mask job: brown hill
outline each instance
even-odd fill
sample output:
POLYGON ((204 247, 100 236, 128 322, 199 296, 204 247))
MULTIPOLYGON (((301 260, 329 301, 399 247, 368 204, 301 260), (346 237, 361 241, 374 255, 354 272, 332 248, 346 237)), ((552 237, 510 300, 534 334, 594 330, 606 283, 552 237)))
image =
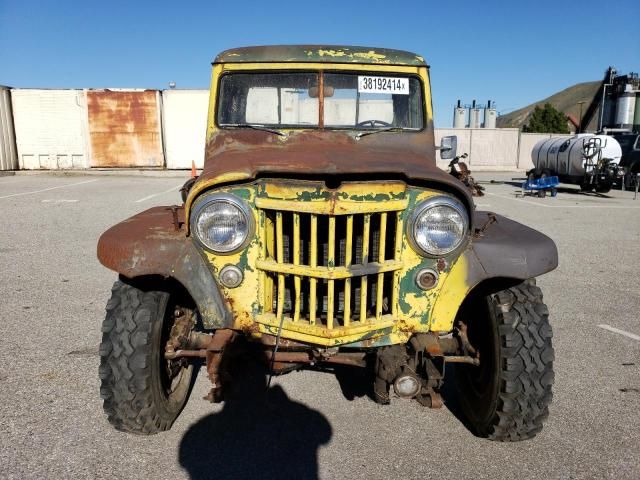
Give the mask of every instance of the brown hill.
MULTIPOLYGON (((501 116, 497 117, 497 127, 515 127, 520 128, 527 123, 529 116, 537 105, 541 107, 546 103, 550 103, 558 110, 568 115, 572 115, 576 120, 579 119, 580 109, 578 102, 583 101, 587 102, 583 106, 583 114, 596 93, 601 82, 597 81, 579 83, 563 90, 547 98, 501 116)), ((597 121, 597 113, 589 126, 588 131, 595 130, 597 121)))

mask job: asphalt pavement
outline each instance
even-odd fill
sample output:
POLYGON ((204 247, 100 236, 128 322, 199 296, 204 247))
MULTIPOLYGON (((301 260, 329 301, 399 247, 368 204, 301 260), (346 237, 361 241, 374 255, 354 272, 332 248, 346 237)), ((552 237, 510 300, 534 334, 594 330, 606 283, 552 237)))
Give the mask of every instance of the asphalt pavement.
POLYGON ((517 197, 519 173, 483 173, 475 176, 486 188, 486 196, 475 199, 479 209, 498 212, 544 232, 556 241, 560 255, 560 268, 538 279, 550 309, 556 355, 554 399, 544 431, 531 441, 503 444, 475 437, 449 409, 431 410, 398 398, 389 406, 380 406, 369 400, 357 375, 340 381, 330 374, 308 371, 290 373, 274 380, 267 405, 251 400, 262 392, 249 390, 240 403, 214 405, 201 400, 210 387, 202 369, 185 410, 169 432, 147 437, 117 432, 107 423, 99 397, 98 348, 105 305, 117 275, 98 264, 95 253, 98 236, 109 226, 154 205, 179 203, 178 190, 189 173, 173 173, 154 176, 24 174, 0 177, 0 478, 300 478, 347 479, 431 478, 550 479, 640 479, 640 198, 634 201, 632 192, 614 191, 604 196, 579 193, 576 187, 563 187, 556 198, 517 197))

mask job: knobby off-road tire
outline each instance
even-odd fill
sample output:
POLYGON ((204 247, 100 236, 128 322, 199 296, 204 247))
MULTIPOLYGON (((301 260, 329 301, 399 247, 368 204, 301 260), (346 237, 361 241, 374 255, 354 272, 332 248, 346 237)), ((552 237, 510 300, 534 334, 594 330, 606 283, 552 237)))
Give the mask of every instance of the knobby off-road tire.
POLYGON ((193 366, 189 364, 177 369, 178 373, 171 378, 164 355, 164 347, 173 319, 173 307, 170 294, 160 291, 146 291, 117 280, 112 289, 112 296, 106 306, 106 317, 103 323, 99 373, 101 381, 100 393, 109 422, 118 430, 139 434, 152 434, 168 430, 181 411, 189 395, 193 373, 193 366))
POLYGON ((480 366, 460 365, 455 369, 462 411, 477 435, 498 441, 517 441, 533 438, 542 428, 544 420, 548 417, 548 407, 552 399, 553 369, 554 351, 552 345, 552 330, 548 320, 548 310, 542 299, 542 293, 533 280, 529 280, 519 285, 486 297, 467 310, 468 332, 470 343, 480 350, 480 366))

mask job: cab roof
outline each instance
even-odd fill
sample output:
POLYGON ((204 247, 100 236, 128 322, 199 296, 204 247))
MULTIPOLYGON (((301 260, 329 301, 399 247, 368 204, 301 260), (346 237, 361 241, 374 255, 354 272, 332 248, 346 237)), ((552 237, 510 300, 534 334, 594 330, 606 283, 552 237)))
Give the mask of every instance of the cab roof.
POLYGON ((423 57, 411 52, 399 50, 358 46, 314 45, 275 45, 273 46, 255 46, 230 49, 222 52, 215 57, 213 63, 269 63, 273 62, 314 63, 347 63, 422 66, 428 66, 423 57))

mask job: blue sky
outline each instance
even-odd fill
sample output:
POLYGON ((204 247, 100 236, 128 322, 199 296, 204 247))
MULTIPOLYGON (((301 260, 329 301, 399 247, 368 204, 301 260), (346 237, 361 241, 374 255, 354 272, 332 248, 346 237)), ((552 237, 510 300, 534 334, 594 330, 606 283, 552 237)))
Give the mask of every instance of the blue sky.
POLYGON ((489 98, 497 102, 497 111, 506 113, 579 82, 600 79, 609 65, 616 66, 621 74, 640 70, 640 5, 637 1, 619 0, 606 12, 606 2, 584 1, 489 2, 399 1, 263 1, 126 1, 95 2, 0 0, 0 83, 16 87, 128 87, 165 88, 171 80, 180 88, 208 88, 210 61, 220 50, 245 45, 306 43, 366 45, 411 50, 424 56, 432 67, 431 72, 436 126, 451 126, 453 105, 458 98, 469 104, 473 98, 484 104, 489 98))

